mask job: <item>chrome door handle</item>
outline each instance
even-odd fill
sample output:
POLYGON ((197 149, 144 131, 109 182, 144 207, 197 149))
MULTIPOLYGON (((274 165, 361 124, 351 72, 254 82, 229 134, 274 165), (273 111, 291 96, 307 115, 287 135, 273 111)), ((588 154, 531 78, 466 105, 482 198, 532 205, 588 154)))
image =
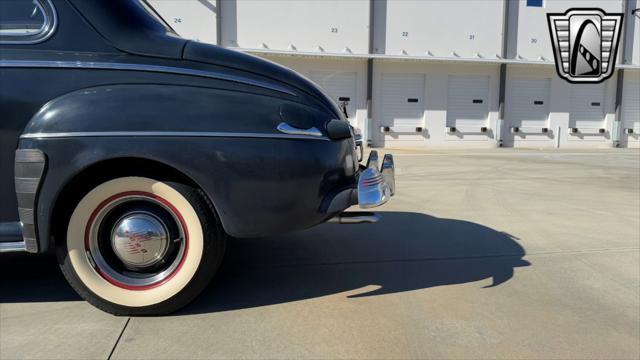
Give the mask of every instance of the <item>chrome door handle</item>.
POLYGON ((277 127, 277 130, 283 133, 293 135, 303 135, 310 136, 319 137, 323 136, 322 132, 318 129, 316 127, 312 127, 307 129, 301 129, 290 125, 284 122, 280 122, 277 127))

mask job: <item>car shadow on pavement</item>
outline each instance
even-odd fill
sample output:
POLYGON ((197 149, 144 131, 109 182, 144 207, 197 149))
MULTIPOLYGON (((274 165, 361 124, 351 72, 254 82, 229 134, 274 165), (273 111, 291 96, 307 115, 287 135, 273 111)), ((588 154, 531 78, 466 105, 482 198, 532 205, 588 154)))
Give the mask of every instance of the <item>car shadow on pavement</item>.
MULTIPOLYGON (((529 262, 522 258, 527 254, 515 237, 472 222, 434 217, 419 213, 403 212, 381 212, 382 220, 376 224, 350 225, 324 224, 309 230, 274 237, 250 239, 233 239, 229 241, 225 260, 213 283, 191 304, 176 314, 182 315, 225 311, 269 305, 335 295, 353 298, 424 289, 436 286, 465 283, 488 279, 486 287, 498 286, 513 277, 515 267, 528 266, 529 262)), ((52 256, 20 254, 1 254, 0 259, 0 303, 71 301, 81 300, 66 282, 52 256)))
POLYGON ((225 311, 276 304, 334 295, 352 298, 381 295, 429 288, 436 286, 465 283, 488 279, 486 287, 498 286, 513 277, 515 267, 528 266, 529 262, 523 259, 525 251, 514 236, 472 222, 434 217, 419 213, 403 212, 381 212, 382 220, 376 224, 350 225, 324 224, 309 230, 271 238, 245 239, 232 239, 229 243, 224 263, 215 281, 190 305, 177 314, 192 314, 225 311))
POLYGON ((21 253, 0 254, 0 304, 6 303, 39 302, 74 301, 82 300, 67 283, 57 264, 55 257, 51 255, 37 255, 21 253))

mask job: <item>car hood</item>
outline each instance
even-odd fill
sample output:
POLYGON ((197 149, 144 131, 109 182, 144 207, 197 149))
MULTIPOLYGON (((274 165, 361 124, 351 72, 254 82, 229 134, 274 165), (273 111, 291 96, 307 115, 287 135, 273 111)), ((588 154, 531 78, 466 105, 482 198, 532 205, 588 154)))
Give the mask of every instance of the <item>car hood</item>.
POLYGON ((279 64, 256 56, 233 50, 226 49, 221 47, 197 42, 193 41, 189 41, 184 47, 182 58, 186 60, 198 62, 230 68, 255 74, 296 88, 323 101, 334 112, 337 117, 342 115, 336 103, 327 95, 313 82, 296 72, 279 64))

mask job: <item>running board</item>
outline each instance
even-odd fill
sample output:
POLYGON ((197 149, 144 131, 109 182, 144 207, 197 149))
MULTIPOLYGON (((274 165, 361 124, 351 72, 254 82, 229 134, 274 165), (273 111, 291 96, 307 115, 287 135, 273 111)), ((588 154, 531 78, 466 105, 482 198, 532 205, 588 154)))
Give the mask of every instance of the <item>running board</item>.
POLYGON ((21 242, 4 242, 0 243, 0 253, 19 252, 25 252, 26 250, 26 245, 24 241, 19 241, 21 242))
POLYGON ((348 224, 371 223, 375 223, 379 221, 381 217, 377 214, 372 212, 343 212, 328 220, 329 223, 348 224))

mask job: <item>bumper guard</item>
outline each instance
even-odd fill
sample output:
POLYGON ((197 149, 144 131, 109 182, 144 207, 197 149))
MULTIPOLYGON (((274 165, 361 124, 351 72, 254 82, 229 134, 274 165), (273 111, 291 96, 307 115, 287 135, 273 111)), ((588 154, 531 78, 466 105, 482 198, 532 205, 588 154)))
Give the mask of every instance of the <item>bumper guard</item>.
POLYGON ((379 206, 387 202, 395 194, 395 168, 392 154, 385 154, 381 165, 379 165, 378 151, 372 150, 367 161, 367 164, 361 172, 358 181, 357 191, 358 199, 358 204, 361 208, 366 209, 379 206))

